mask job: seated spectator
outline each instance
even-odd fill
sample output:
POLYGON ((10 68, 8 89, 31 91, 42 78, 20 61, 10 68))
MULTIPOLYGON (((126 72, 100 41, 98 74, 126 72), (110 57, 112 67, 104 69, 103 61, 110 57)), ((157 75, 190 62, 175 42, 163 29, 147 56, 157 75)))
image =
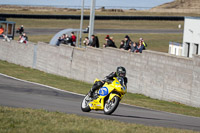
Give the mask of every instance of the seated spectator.
POLYGON ((138 52, 142 53, 143 48, 144 50, 144 44, 143 46, 142 41, 139 41, 138 44, 136 52, 138 52))
POLYGON ((86 46, 90 46, 91 45, 90 42, 89 38, 87 37, 86 36, 83 42, 84 45, 86 46))
POLYGON ((91 37, 92 41, 90 46, 94 47, 99 48, 99 40, 97 36, 93 35, 91 37))
POLYGON ((4 37, 3 41, 11 42, 9 41, 11 41, 7 36, 3 34, 3 39, 4 37))
POLYGON ((119 49, 124 49, 124 45, 125 41, 123 40, 121 40, 119 49))
POLYGON ((124 44, 124 50, 129 50, 130 48, 129 42, 131 42, 131 40, 129 36, 127 34, 124 39, 125 43, 124 44))
POLYGON ((132 52, 136 52, 137 50, 137 44, 135 42, 131 42, 129 43, 130 47, 129 51, 132 52))
POLYGON ((26 33, 22 33, 22 35, 20 35, 18 42, 27 44, 28 42, 28 35, 27 37, 26 33))
POLYGON ((1 36, 4 32, 4 29, 2 25, 0 27, 0 34, 1 36))
POLYGON ((20 35, 24 32, 24 28, 22 24, 21 27, 17 29, 16 33, 19 33, 20 35))
POLYGON ((106 47, 112 47, 117 48, 115 44, 110 38, 108 35, 107 35, 105 39, 106 41, 107 42, 103 45, 104 49, 106 47))
POLYGON ((138 40, 143 42, 142 43, 144 47, 143 46, 144 49, 142 50, 145 50, 147 46, 147 43, 143 40, 145 39, 141 38, 138 40))

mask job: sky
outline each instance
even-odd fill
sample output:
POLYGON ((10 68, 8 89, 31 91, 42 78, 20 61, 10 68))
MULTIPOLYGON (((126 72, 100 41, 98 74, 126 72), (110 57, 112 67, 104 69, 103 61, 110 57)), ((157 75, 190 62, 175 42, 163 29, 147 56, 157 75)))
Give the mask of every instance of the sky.
MULTIPOLYGON (((128 8, 141 7, 152 7, 160 5, 165 3, 175 1, 173 0, 96 0, 96 7, 103 7, 101 6, 110 7, 128 8)), ((55 6, 60 7, 80 7, 82 2, 82 0, 0 0, 0 4, 19 5, 30 5, 34 6, 41 5, 55 6)), ((85 7, 89 7, 91 4, 91 0, 84 0, 85 2, 85 7)))

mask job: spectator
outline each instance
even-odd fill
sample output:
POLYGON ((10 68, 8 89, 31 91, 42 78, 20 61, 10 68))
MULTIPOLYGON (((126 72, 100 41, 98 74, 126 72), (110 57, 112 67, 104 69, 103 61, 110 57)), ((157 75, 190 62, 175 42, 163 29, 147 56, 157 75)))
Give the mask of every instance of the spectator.
POLYGON ((140 37, 139 41, 142 41, 143 47, 144 45, 143 50, 145 50, 147 46, 147 44, 142 37, 141 39, 140 37))
POLYGON ((74 33, 75 32, 71 32, 71 34, 72 46, 76 46, 76 37, 74 33))
POLYGON ((119 49, 124 49, 124 45, 125 41, 123 40, 121 40, 119 49))
POLYGON ((84 45, 86 46, 90 46, 91 45, 90 42, 89 38, 87 37, 86 36, 83 42, 84 45))
POLYGON ((142 41, 139 41, 138 44, 136 52, 138 52, 142 53, 143 48, 144 50, 144 44, 143 46, 142 41))
POLYGON ((20 28, 17 29, 19 30, 15 31, 21 35, 24 31, 24 28, 22 24, 20 28))
POLYGON ((56 45, 56 46, 60 46, 61 43, 64 43, 65 35, 64 33, 62 36, 58 38, 56 45))
POLYGON ((4 32, 4 29, 2 25, 0 27, 0 34, 1 36, 4 32))
POLYGON ((3 35, 3 39, 4 37, 3 41, 11 42, 9 41, 11 41, 4 33, 3 35))
POLYGON ((72 41, 70 36, 69 35, 65 35, 64 40, 64 44, 70 45, 71 46, 72 45, 72 41))
POLYGON ((129 36, 127 34, 124 39, 125 41, 124 46, 124 50, 129 50, 130 49, 130 45, 129 44, 131 41, 129 36))
POLYGON ((130 42, 129 44, 131 48, 128 50, 131 52, 136 52, 137 50, 137 44, 134 42, 130 42))
POLYGON ((92 38, 92 42, 90 46, 94 47, 99 48, 99 40, 97 36, 93 35, 90 37, 92 38))
POLYGON ((106 41, 106 43, 102 46, 105 47, 112 47, 117 48, 115 44, 110 38, 108 35, 107 35, 105 39, 106 41))
POLYGON ((27 37, 26 33, 22 33, 24 34, 20 35, 18 42, 27 44, 28 42, 28 35, 27 37))

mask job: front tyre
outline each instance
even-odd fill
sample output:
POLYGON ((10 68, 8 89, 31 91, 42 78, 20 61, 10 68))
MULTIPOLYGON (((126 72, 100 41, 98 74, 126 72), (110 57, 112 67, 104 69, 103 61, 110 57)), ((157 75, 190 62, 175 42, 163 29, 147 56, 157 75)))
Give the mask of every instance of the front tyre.
POLYGON ((90 112, 91 110, 89 106, 89 104, 91 101, 90 99, 89 101, 89 96, 87 94, 86 96, 83 100, 81 104, 81 110, 84 112, 90 112))
POLYGON ((115 111, 119 104, 120 100, 120 98, 116 96, 111 99, 113 100, 107 100, 105 103, 104 110, 104 114, 109 115, 113 113, 115 111))

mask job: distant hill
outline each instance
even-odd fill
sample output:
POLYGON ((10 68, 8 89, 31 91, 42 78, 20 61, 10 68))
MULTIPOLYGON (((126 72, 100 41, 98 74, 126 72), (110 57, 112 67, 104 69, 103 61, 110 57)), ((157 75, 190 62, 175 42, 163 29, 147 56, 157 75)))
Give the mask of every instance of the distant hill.
POLYGON ((162 5, 154 7, 155 8, 150 9, 150 11, 158 11, 165 12, 163 11, 171 12, 169 11, 174 12, 178 12, 193 13, 200 13, 200 0, 175 0, 172 2, 166 3, 162 5))
POLYGON ((196 8, 200 8, 200 0, 173 0, 175 1, 171 2, 155 7, 155 8, 170 9, 175 9, 173 8, 178 9, 176 8, 181 9, 189 9, 196 8))

